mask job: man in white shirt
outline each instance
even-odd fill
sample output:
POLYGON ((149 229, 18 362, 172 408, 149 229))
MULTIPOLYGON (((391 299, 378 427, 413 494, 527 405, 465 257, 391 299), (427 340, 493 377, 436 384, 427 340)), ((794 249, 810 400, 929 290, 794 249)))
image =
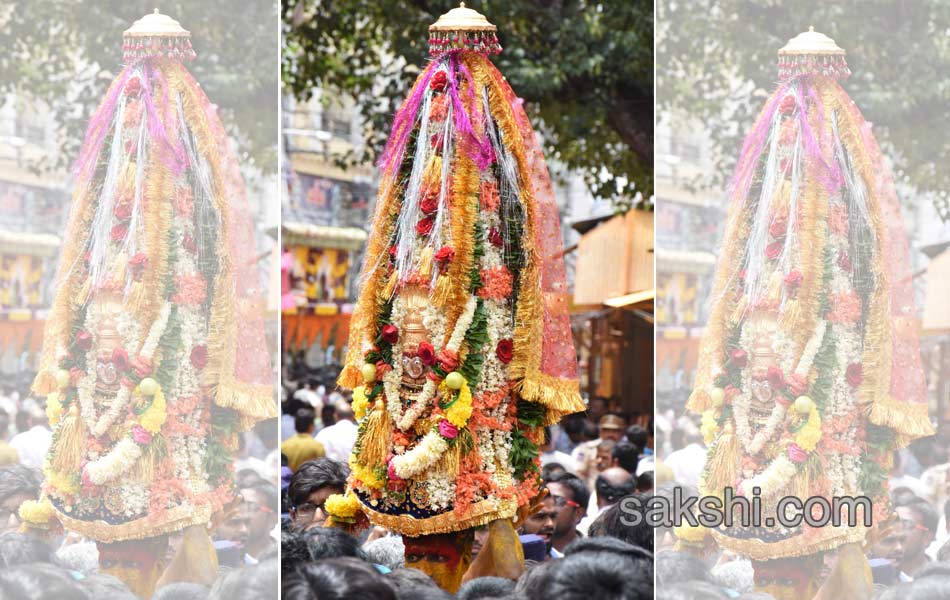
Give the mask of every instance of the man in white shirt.
POLYGON ((16 435, 10 440, 9 445, 17 451, 20 463, 28 467, 41 468, 51 445, 51 432, 47 425, 46 412, 33 401, 27 400, 19 410, 28 411, 30 428, 16 435))
POLYGON ((323 444, 326 457, 336 461, 347 462, 357 437, 357 427, 354 414, 351 406, 346 400, 340 399, 333 405, 336 418, 336 423, 319 431, 315 439, 323 444))
POLYGON ((706 450, 702 443, 702 437, 698 430, 690 429, 685 434, 686 446, 671 453, 664 460, 665 465, 672 470, 676 482, 694 487, 698 486, 698 482, 705 464, 706 456, 706 450))

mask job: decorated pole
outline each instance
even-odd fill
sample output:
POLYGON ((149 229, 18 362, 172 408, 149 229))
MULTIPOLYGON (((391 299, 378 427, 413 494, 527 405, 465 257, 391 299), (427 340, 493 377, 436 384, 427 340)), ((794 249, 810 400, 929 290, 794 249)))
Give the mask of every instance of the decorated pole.
POLYGON ((350 461, 351 475, 346 495, 330 497, 326 506, 333 522, 353 524, 364 517, 405 536, 408 564, 430 573, 446 589, 455 592, 471 559, 472 528, 491 523, 499 536, 512 538, 511 560, 519 560, 512 522, 539 495, 539 452, 544 426, 585 408, 578 391, 576 357, 571 334, 557 206, 539 144, 519 100, 488 57, 501 51, 493 24, 463 3, 430 26, 430 59, 394 119, 391 136, 380 161, 381 183, 362 273, 362 287, 351 325, 347 360, 338 384, 352 389, 359 433, 350 461))
MULTIPOLYGON (((770 96, 744 144, 731 188, 732 202, 714 288, 713 307, 702 344, 696 383, 687 408, 700 414, 708 452, 700 493, 722 497, 727 486, 744 496, 762 499, 763 515, 774 516, 778 500, 791 494, 801 499, 866 496, 872 500, 873 523, 880 524, 889 514, 887 479, 893 450, 933 432, 928 416, 917 334, 908 247, 893 182, 870 127, 838 82, 849 75, 844 51, 826 36, 810 30, 794 38, 779 51, 780 84, 770 96)), ((864 580, 864 559, 857 546, 870 534, 861 509, 854 527, 768 526, 712 529, 712 537, 719 546, 752 558, 759 580, 769 580, 771 572, 793 573, 793 585, 762 588, 778 597, 812 598, 820 583, 821 553, 840 548, 857 580, 864 580)), ((680 542, 700 545, 709 529, 679 528, 680 542)))
POLYGON ((47 411, 54 436, 45 465, 42 504, 27 507, 34 517, 55 517, 68 529, 98 541, 105 571, 114 572, 147 598, 163 566, 167 534, 191 526, 205 527, 235 499, 231 461, 238 432, 276 414, 263 328, 263 304, 254 252, 254 231, 238 167, 216 110, 182 63, 195 58, 188 31, 158 10, 135 22, 124 34, 124 64, 90 123, 76 168, 75 188, 58 275, 57 292, 46 327, 41 367, 32 389, 47 398, 47 411), (121 567, 133 553, 140 568, 121 567))

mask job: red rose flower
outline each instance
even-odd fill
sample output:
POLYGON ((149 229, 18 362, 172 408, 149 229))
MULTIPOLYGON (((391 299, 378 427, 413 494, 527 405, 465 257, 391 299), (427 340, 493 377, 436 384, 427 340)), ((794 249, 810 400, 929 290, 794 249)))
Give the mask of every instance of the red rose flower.
POLYGON ((382 327, 381 335, 383 340, 390 344, 393 344, 397 342, 399 338, 399 332, 398 328, 391 324, 387 324, 382 327))
POLYGON ((785 383, 789 392, 794 396, 798 396, 804 393, 808 386, 808 382, 805 377, 796 373, 794 373, 788 377, 785 383))
POLYGON ((501 247, 504 242, 502 237, 500 233, 496 227, 492 227, 489 233, 488 238, 491 244, 497 247, 501 247))
POLYGON ((447 349, 445 349, 438 353, 437 359, 444 371, 449 372, 455 370, 458 366, 459 357, 457 353, 447 349))
POLYGON ((75 346, 80 350, 86 351, 90 349, 93 342, 93 338, 92 334, 84 330, 82 330, 77 333, 75 341, 75 346))
POLYGON ((772 237, 777 239, 785 236, 787 232, 788 223, 787 218, 781 217, 773 220, 769 227, 769 233, 772 237))
POLYGON ((417 223, 416 230, 418 235, 422 236, 426 236, 430 234, 432 230, 434 222, 434 217, 430 215, 422 219, 417 223))
POLYGON ((124 240, 128 232, 128 225, 125 223, 120 223, 113 227, 110 234, 111 240, 115 241, 119 241, 124 240))
POLYGON ((418 345, 417 355, 424 364, 428 366, 435 364, 436 358, 434 347, 430 344, 426 342, 423 342, 418 345))
POLYGON ((863 382, 863 368, 861 363, 850 363, 846 370, 846 382, 852 387, 857 387, 863 382))
POLYGON ((797 289, 801 284, 803 280, 803 276, 801 272, 797 270, 792 270, 785 276, 784 281, 785 285, 789 288, 793 289, 797 289))
POLYGON ((376 370, 375 373, 375 377, 376 381, 382 381, 385 374, 392 370, 392 366, 382 360, 380 360, 375 363, 376 370))
POLYGON ((437 196, 428 195, 420 202, 420 209, 424 214, 428 215, 432 215, 437 211, 438 207, 438 200, 437 196))
POLYGON ((451 247, 447 246, 443 246, 434 254, 434 258, 437 262, 442 263, 446 263, 451 262, 454 257, 454 251, 451 247))
POLYGON ((116 204, 113 211, 115 218, 122 222, 131 218, 132 208, 131 203, 127 202, 121 202, 116 204))
POLYGON ((151 360, 142 356, 138 356, 132 360, 132 366, 136 376, 140 378, 144 378, 150 375, 153 370, 153 366, 151 360))
POLYGON ((127 82, 124 88, 124 92, 126 96, 131 97, 138 97, 141 91, 141 83, 140 78, 136 77, 127 81, 127 82))
POLYGON ((131 270, 134 278, 138 278, 143 272, 147 266, 148 262, 148 257, 143 253, 137 253, 130 258, 128 262, 128 266, 131 270))
POLYGON ((395 261, 397 256, 397 246, 394 245, 390 247, 389 252, 390 259, 391 261, 395 261))
POLYGON ((840 250, 838 255, 837 262, 838 266, 843 270, 847 271, 851 271, 853 267, 852 262, 846 251, 840 250))
POLYGON ((442 147, 444 138, 443 134, 440 132, 432 135, 430 139, 430 143, 433 149, 439 149, 442 147))
POLYGON ((771 260, 775 260, 781 255, 783 244, 784 243, 780 241, 776 241, 769 244, 766 248, 765 253, 767 258, 771 260))
POLYGON ((789 95, 782 99, 779 109, 782 113, 788 114, 794 111, 796 105, 796 101, 793 95, 789 95))
POLYGON ((732 364, 739 368, 744 368, 748 363, 748 355, 745 351, 740 349, 737 349, 732 351, 730 359, 732 364))
POLYGON ((774 390, 779 390, 784 386, 785 380, 784 375, 781 368, 771 364, 768 368, 766 377, 769 383, 774 390))
POLYGON ((193 254, 197 253, 198 248, 196 240, 189 234, 184 234, 182 245, 189 253, 193 254))
POLYGON ((198 345, 193 347, 190 356, 191 363, 196 369, 201 370, 207 365, 208 359, 208 350, 206 345, 198 345))
POLYGON ((69 372, 69 383, 71 387, 76 387, 78 381, 86 375, 85 371, 77 367, 73 367, 69 372))
POLYGON ((444 90, 447 84, 447 76, 446 72, 440 70, 434 74, 430 81, 429 86, 432 90, 436 91, 440 91, 444 90))
POLYGON ((112 362, 118 371, 122 372, 128 369, 129 365, 129 357, 127 352, 122 348, 114 348, 112 355, 112 362))
POLYGON ((734 398, 740 393, 738 388, 730 384, 725 387, 724 392, 724 405, 731 405, 734 398))
POLYGON ((511 339, 501 339, 496 346, 496 354, 498 358, 502 363, 507 364, 512 360, 513 350, 513 343, 511 339))

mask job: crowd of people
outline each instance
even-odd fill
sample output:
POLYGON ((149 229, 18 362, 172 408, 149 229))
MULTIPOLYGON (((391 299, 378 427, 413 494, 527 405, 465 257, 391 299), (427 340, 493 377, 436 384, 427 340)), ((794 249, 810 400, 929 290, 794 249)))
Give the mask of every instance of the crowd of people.
MULTIPOLYGON (((518 533, 525 557, 525 572, 516 580, 470 570, 460 590, 454 596, 440 589, 425 573, 405 566, 403 538, 377 525, 355 537, 340 529, 325 527, 324 503, 330 495, 344 492, 349 471, 347 458, 356 438, 349 398, 333 391, 332 380, 301 378, 287 390, 282 419, 283 457, 282 509, 284 513, 281 547, 282 597, 293 600, 314 598, 421 599, 486 599, 599 598, 636 599, 653 597, 653 530, 646 524, 627 526, 620 507, 624 498, 636 496, 642 502, 653 490, 652 426, 647 417, 636 420, 610 410, 620 408, 595 398, 586 413, 572 415, 546 430, 541 457, 544 495, 536 512, 519 524, 518 533)), ((473 559, 489 545, 489 528, 485 525, 474 532, 473 559)))
MULTIPOLYGON (((0 390, 0 600, 134 600, 139 597, 123 581, 107 573, 115 568, 138 569, 136 555, 119 556, 115 565, 101 559, 99 549, 94 541, 54 527, 47 530, 24 528, 18 510, 24 501, 37 499, 40 495, 43 477, 41 468, 50 444, 51 436, 42 399, 31 396, 27 384, 0 390)), ((239 436, 239 446, 234 462, 238 498, 226 516, 211 534, 218 570, 208 561, 205 568, 190 569, 185 576, 174 568, 184 533, 170 534, 167 555, 159 562, 167 568, 153 596, 156 600, 248 600, 275 597, 279 582, 279 550, 278 477, 280 456, 276 421, 270 420, 239 436)))
MULTIPOLYGON (((950 587, 950 452, 939 434, 919 440, 894 453, 893 467, 889 480, 892 517, 886 522, 877 524, 871 537, 862 548, 871 570, 875 600, 933 600, 946 598, 950 587)), ((756 585, 752 562, 728 552, 714 553, 704 559, 674 549, 676 539, 671 529, 656 529, 656 566, 657 598, 664 600, 739 598, 752 600, 773 597, 752 591, 756 585)), ((681 488, 683 496, 696 495, 706 450, 697 420, 670 407, 658 411, 656 422, 657 446, 664 460, 656 468, 657 484, 656 494, 672 498, 674 488, 681 488)))

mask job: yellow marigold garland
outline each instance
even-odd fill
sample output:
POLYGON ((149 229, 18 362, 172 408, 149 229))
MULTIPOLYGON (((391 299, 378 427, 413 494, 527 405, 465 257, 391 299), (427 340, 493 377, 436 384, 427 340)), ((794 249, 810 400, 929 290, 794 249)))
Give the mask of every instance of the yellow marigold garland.
POLYGON ((27 500, 22 503, 18 510, 19 517, 25 523, 36 525, 46 525, 54 515, 54 511, 52 506, 48 500, 27 500))
POLYGON ((151 434, 156 434, 160 431, 166 420, 167 415, 165 397, 160 387, 154 395, 151 404, 139 417, 139 425, 151 434))
POLYGON ((325 512, 333 518, 341 520, 349 520, 355 518, 359 509, 359 502, 355 495, 351 490, 344 494, 334 494, 329 496, 326 500, 324 506, 325 512))
POLYGON ((355 455, 351 454, 349 460, 349 465, 351 470, 351 474, 353 478, 360 481, 365 487, 373 489, 381 489, 386 482, 378 476, 374 467, 362 464, 357 461, 355 455))
POLYGON ((714 440, 720 429, 716 415, 716 409, 709 409, 702 413, 700 430, 703 436, 705 444, 709 445, 714 440))
MULTIPOLYGON (((459 389, 457 398, 454 401, 445 411, 445 417, 451 424, 460 429, 466 426, 473 411, 472 398, 471 392, 467 382, 463 382, 463 386, 459 389)), ((447 390, 444 381, 440 386, 444 395, 447 390)))
POLYGON ((63 407, 59 393, 53 392, 47 396, 46 405, 46 413, 50 427, 55 427, 61 420, 63 412, 63 407))
POLYGON ((365 386, 359 386, 353 389, 352 398, 352 408, 356 419, 360 420, 365 417, 369 407, 369 404, 365 388, 365 386))
POLYGON ((798 446, 807 452, 813 451, 821 437, 821 418, 816 406, 812 403, 806 423, 802 427, 794 436, 795 442, 798 446))

